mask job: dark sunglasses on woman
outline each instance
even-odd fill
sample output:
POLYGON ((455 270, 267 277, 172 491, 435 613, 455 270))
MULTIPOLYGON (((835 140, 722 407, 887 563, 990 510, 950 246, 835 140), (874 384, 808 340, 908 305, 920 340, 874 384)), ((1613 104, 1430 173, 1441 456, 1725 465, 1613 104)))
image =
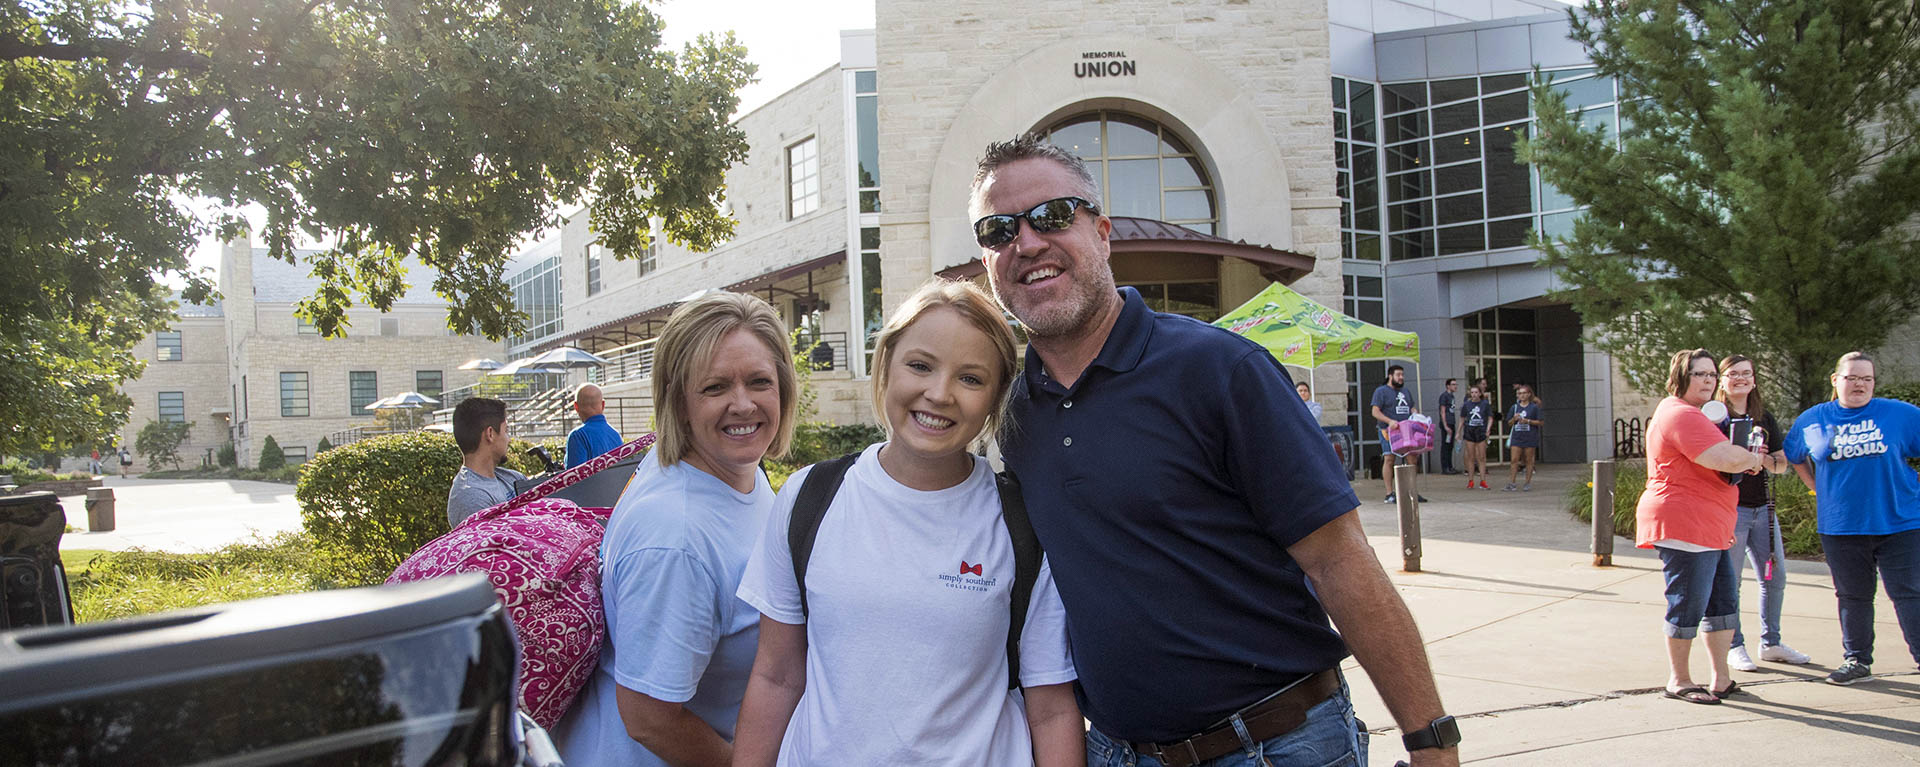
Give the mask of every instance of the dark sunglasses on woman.
POLYGON ((1099 215, 1098 207, 1085 199, 1077 197, 1062 197, 1045 201, 1023 213, 989 215, 978 219, 973 226, 978 244, 987 248, 999 248, 1017 237, 1019 219, 1025 219, 1038 233, 1053 233, 1072 226, 1077 210, 1083 207, 1093 215, 1099 215))

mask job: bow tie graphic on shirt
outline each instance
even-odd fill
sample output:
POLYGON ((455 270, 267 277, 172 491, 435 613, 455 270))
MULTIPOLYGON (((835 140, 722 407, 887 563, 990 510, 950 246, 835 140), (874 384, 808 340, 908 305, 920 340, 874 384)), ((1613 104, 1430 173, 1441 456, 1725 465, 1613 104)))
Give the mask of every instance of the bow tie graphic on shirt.
POLYGON ((983 575, 981 564, 969 564, 962 559, 960 566, 960 574, 972 574, 978 576, 983 575))

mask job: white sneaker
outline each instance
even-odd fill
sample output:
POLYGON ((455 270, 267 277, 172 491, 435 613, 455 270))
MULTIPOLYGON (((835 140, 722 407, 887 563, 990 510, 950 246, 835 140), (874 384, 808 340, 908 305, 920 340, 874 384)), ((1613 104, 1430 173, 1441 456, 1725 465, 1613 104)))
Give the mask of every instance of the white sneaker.
POLYGON ((1763 645, 1760 656, 1763 661, 1800 665, 1809 663, 1811 659, 1808 655, 1783 644, 1776 645, 1763 645))
POLYGON ((1727 657, 1728 664, 1733 670, 1744 671, 1758 671, 1758 666, 1751 658, 1747 650, 1744 646, 1730 648, 1727 657))

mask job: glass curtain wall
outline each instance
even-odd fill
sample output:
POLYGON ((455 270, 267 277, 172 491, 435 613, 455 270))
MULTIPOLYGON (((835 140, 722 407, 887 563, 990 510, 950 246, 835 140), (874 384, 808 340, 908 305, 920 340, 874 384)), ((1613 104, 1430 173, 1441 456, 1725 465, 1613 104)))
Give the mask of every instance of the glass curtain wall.
POLYGON ((1196 153, 1177 135, 1151 120, 1118 112, 1100 112, 1072 117, 1050 128, 1050 141, 1083 157, 1101 188, 1105 215, 1145 218, 1175 224, 1207 234, 1215 234, 1217 218, 1212 184, 1196 153))
POLYGON ((856 373, 866 373, 873 349, 873 339, 884 323, 883 275, 880 248, 879 215, 881 211, 877 75, 876 70, 848 70, 843 73, 848 95, 844 115, 853 129, 847 132, 846 160, 848 177, 854 181, 848 185, 849 288, 853 295, 852 330, 862 343, 865 354, 852 362, 858 366, 856 373))
MULTIPOLYGON (((1347 363, 1347 422, 1359 447, 1363 467, 1373 466, 1382 453, 1378 435, 1378 427, 1370 412, 1370 397, 1374 389, 1385 381, 1387 361, 1347 363)), ((1379 325, 1385 325, 1384 280, 1378 276, 1349 274, 1343 277, 1343 312, 1351 317, 1379 325)))
POLYGON ((517 348, 562 331, 563 327, 561 295, 562 273, 560 258, 557 253, 513 275, 508 279, 515 309, 528 315, 525 331, 509 339, 509 348, 517 348))
POLYGON ((1512 308, 1488 309, 1462 318, 1465 335, 1466 380, 1469 386, 1482 376, 1488 380, 1487 396, 1499 417, 1489 432, 1488 446, 1491 462, 1503 462, 1506 457, 1507 431, 1504 420, 1506 408, 1514 402, 1513 387, 1522 383, 1534 387, 1537 395, 1539 376, 1537 352, 1537 323, 1535 310, 1512 308))
POLYGON ((1342 258, 1351 260, 1380 261, 1381 251, 1378 128, 1375 87, 1372 83, 1333 78, 1335 149, 1338 194, 1341 201, 1342 258))

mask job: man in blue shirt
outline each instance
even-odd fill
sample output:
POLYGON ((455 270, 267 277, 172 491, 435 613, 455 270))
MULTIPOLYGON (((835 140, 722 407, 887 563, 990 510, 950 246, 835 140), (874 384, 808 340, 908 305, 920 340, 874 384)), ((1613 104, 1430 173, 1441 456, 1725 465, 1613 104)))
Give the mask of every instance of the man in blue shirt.
MULTIPOLYGON (((1378 423, 1378 431, 1382 452, 1381 475, 1387 491, 1385 502, 1391 504, 1397 500, 1393 487, 1393 467, 1403 460, 1418 472, 1418 462, 1413 454, 1405 455, 1394 452, 1390 443, 1390 430, 1399 422, 1407 420, 1420 411, 1413 403, 1411 395, 1405 391, 1405 375, 1403 366, 1396 364, 1389 367, 1387 380, 1373 391, 1370 400, 1370 414, 1378 423)), ((1417 496, 1420 502, 1427 501, 1423 496, 1417 496)))
POLYGON ((565 453, 565 467, 573 468, 622 444, 622 440, 618 432, 609 425, 604 415, 605 404, 601 388, 591 383, 583 383, 575 390, 572 407, 582 420, 582 424, 570 432, 565 453))
POLYGON ((1876 570, 1885 584, 1911 655, 1920 664, 1920 479, 1906 461, 1920 456, 1920 408, 1897 400, 1874 398, 1874 362, 1861 352, 1842 355, 1832 377, 1836 400, 1812 407, 1796 418, 1785 442, 1785 454, 1804 483, 1816 490, 1818 528, 1836 592, 1845 661, 1826 678, 1831 684, 1848 685, 1871 676, 1876 570))
POLYGON ((1240 765, 1252 754, 1315 753, 1321 763, 1345 756, 1366 763, 1365 730, 1355 719, 1338 666, 1351 650, 1375 682, 1417 765, 1457 765, 1458 730, 1444 714, 1417 629, 1364 537, 1346 477, 1276 358, 1251 341, 1192 319, 1150 311, 1134 289, 1117 289, 1109 264, 1111 220, 1099 214, 1097 184, 1080 158, 1031 136, 989 146, 974 181, 970 206, 989 279, 1002 303, 1026 326, 1030 341, 1024 373, 1014 382, 1008 430, 1001 438, 1008 467, 1020 477, 1034 528, 1046 550, 1067 612, 1081 709, 1090 722, 1088 765, 1240 765))

